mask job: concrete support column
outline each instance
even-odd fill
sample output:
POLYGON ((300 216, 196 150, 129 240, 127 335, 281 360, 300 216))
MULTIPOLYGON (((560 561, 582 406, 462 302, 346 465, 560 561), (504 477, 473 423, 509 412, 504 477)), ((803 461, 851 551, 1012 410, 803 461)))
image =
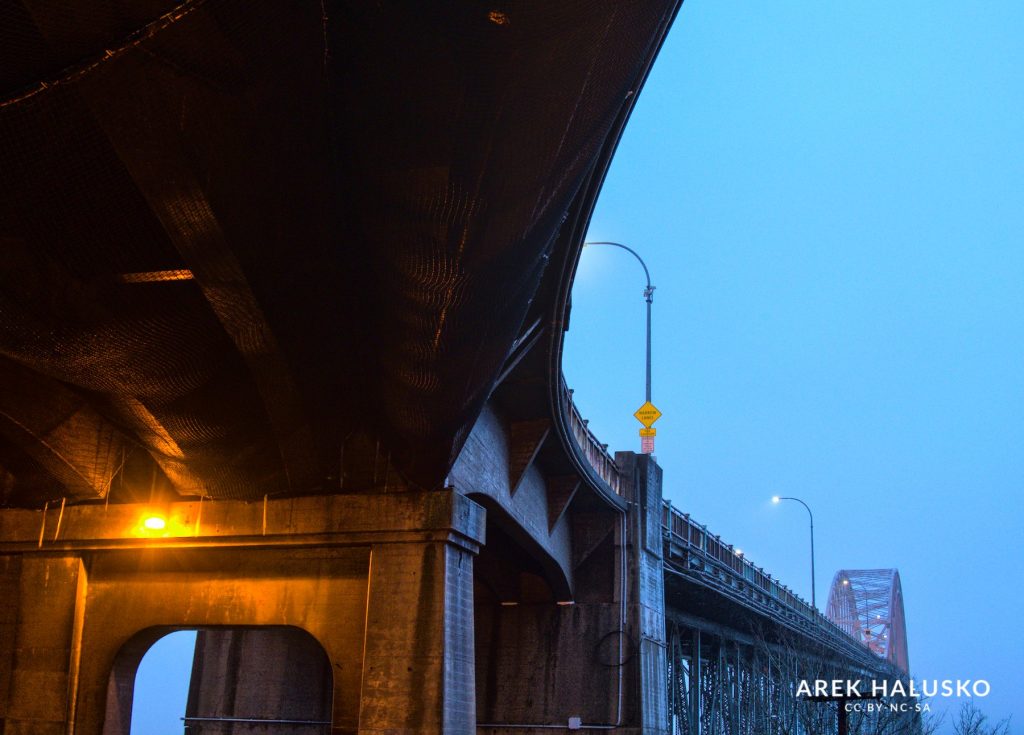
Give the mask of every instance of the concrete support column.
POLYGON ((290 734, 321 735, 326 729, 313 723, 332 723, 332 663, 318 640, 298 628, 281 627, 273 629, 250 628, 200 630, 198 634, 186 710, 187 735, 225 735, 226 724, 218 718, 238 719, 230 725, 230 735, 285 735, 290 734), (264 719, 290 721, 289 726, 265 724, 264 719))
POLYGON ((5 734, 62 735, 74 731, 67 729, 67 723, 73 720, 73 699, 70 695, 75 691, 81 641, 81 628, 86 586, 86 574, 80 558, 70 555, 40 555, 20 562, 20 583, 16 599, 17 615, 14 625, 10 675, 3 729, 5 734))
POLYGON ((640 731, 644 735, 667 735, 669 728, 667 642, 664 594, 662 520, 662 471, 650 455, 640 455, 630 452, 616 453, 616 463, 627 472, 631 469, 634 480, 630 499, 632 504, 629 514, 629 534, 632 540, 630 558, 632 585, 630 616, 638 633, 639 649, 637 659, 639 686, 637 707, 640 731))
POLYGON ((374 544, 371 552, 359 725, 360 735, 413 733, 455 735, 475 734, 475 698, 472 552, 448 541, 374 544))

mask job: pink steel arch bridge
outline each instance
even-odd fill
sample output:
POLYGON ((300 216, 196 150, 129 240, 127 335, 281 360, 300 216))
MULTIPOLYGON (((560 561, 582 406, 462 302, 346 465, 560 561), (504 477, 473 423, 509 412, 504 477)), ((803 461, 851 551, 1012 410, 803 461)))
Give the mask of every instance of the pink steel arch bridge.
POLYGON ((841 629, 904 672, 909 672, 909 663, 905 617, 900 576, 897 569, 876 569, 856 570, 842 569, 836 573, 831 586, 826 611, 827 617, 841 629))

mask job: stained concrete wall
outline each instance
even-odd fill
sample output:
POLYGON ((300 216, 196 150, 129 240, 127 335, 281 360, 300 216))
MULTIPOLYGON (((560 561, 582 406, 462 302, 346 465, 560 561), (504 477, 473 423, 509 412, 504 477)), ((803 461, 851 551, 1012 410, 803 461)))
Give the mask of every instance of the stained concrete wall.
POLYGON ((618 718, 619 634, 620 623, 618 604, 610 603, 564 606, 535 604, 512 607, 477 607, 477 681, 479 724, 482 732, 528 731, 531 725, 566 726, 571 716, 587 723, 615 724, 618 718), (493 730, 487 724, 502 725, 493 730))
POLYGON ((321 735, 329 730, 332 717, 333 679, 331 661, 317 639, 296 628, 276 628, 202 629, 197 635, 186 713, 187 735, 321 735))
MULTIPOLYGON (((576 507, 565 518, 563 559, 576 583, 573 601, 533 596, 514 606, 488 592, 474 578, 474 556, 486 542, 483 509, 461 493, 475 491, 471 484, 453 491, 284 499, 262 503, 179 503, 164 508, 169 520, 167 533, 147 538, 136 533, 143 506, 69 506, 61 521, 29 511, 0 511, 0 589, 9 597, 0 625, 0 701, 3 735, 125 735, 129 724, 134 670, 149 645, 170 629, 289 625, 308 632, 325 652, 333 674, 332 729, 337 734, 472 733, 479 731, 530 732, 537 725, 570 726, 570 718, 628 733, 663 735, 665 718, 664 623, 660 568, 660 472, 648 457, 620 459, 632 479, 624 484, 630 509, 627 514, 598 504, 576 507)), ((224 702, 206 711, 227 715, 236 710, 224 702)))
POLYGON ((82 588, 84 584, 85 570, 81 559, 73 555, 52 554, 17 560, 5 560, 11 567, 17 567, 17 588, 13 597, 7 598, 5 606, 14 611, 13 628, 5 639, 3 657, 11 666, 3 676, 9 682, 3 711, 4 735, 31 733, 35 735, 57 735, 65 732, 66 722, 73 716, 75 683, 78 675, 82 588))
POLYGON ((202 524, 182 521, 198 517, 194 503, 165 507, 170 531, 147 539, 127 532, 148 509, 141 506, 68 507, 62 527, 47 526, 39 513, 0 510, 0 587, 11 593, 5 618, 0 619, 0 680, 10 683, 0 694, 3 734, 125 735, 129 726, 134 670, 148 646, 171 629, 252 626, 293 626, 306 631, 324 648, 333 672, 333 733, 470 733, 474 731, 472 591, 473 556, 483 540, 483 509, 459 494, 447 491, 344 498, 299 498, 252 505, 230 502, 208 504, 202 524))
POLYGON ((650 455, 640 455, 630 452, 616 453, 616 462, 622 472, 633 477, 630 489, 631 510, 628 516, 631 542, 630 549, 632 619, 637 640, 637 724, 642 735, 662 735, 667 732, 668 714, 668 698, 667 637, 665 608, 662 521, 662 471, 650 455))
POLYGON ((531 463, 516 487, 512 487, 510 475, 510 434, 508 426, 489 403, 480 414, 449 475, 449 482, 463 494, 488 497, 500 511, 506 532, 519 537, 521 542, 547 570, 549 581, 563 599, 569 599, 572 582, 572 554, 571 527, 568 517, 561 519, 553 528, 549 527, 548 493, 547 480, 536 466, 531 463))
POLYGON ((503 604, 478 585, 476 621, 478 729, 482 733, 548 733, 551 728, 592 727, 639 735, 667 734, 667 671, 661 551, 661 471, 650 457, 626 453, 616 458, 624 476, 623 488, 630 509, 624 514, 611 510, 574 513, 570 519, 574 549, 573 570, 577 593, 573 605, 549 603, 503 604))
MULTIPOLYGON (((134 555, 108 551, 91 555, 82 644, 82 676, 78 693, 78 723, 93 730, 103 721, 108 702, 106 673, 114 668, 115 658, 136 634, 167 630, 169 626, 191 628, 226 626, 296 626, 310 633, 328 653, 335 673, 334 719, 337 730, 351 733, 357 725, 367 582, 370 550, 364 547, 325 549, 256 550, 252 549, 152 549, 134 555)), ((126 735, 128 723, 107 721, 103 735, 126 735)))

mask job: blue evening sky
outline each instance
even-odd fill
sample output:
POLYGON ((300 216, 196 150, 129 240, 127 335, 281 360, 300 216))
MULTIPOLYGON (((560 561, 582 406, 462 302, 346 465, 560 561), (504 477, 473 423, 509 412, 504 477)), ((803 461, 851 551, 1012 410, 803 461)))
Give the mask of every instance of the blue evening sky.
MULTIPOLYGON (((657 285, 654 308, 654 403, 662 410, 656 454, 665 471, 666 496, 809 600, 807 512, 797 504, 770 505, 771 494, 799 496, 815 510, 818 606, 824 607, 832 574, 839 568, 899 567, 904 585, 912 672, 916 678, 988 679, 993 693, 977 703, 991 716, 1024 718, 1022 543, 1024 444, 1024 2, 756 2, 688 0, 671 32, 624 135, 591 224, 589 239, 622 241, 641 252, 657 285)), ((643 278, 639 265, 621 250, 593 247, 584 251, 575 287, 564 371, 590 427, 613 448, 638 449, 636 409, 643 400, 643 278)))
POLYGON ((146 652, 137 670, 130 730, 131 735, 178 735, 185 730, 182 718, 185 714, 195 646, 196 631, 176 631, 161 638, 146 652))

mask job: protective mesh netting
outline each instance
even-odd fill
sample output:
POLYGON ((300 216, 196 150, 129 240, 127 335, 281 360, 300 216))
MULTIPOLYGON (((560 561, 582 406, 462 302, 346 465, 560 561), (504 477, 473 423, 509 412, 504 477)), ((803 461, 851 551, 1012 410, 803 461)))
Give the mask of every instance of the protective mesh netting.
POLYGON ((464 432, 484 401, 528 311, 545 308, 532 302, 562 223, 643 74, 674 8, 672 1, 367 3, 218 0, 70 3, 0 0, 0 486, 5 504, 36 505, 53 498, 90 499, 145 479, 183 494, 242 499, 280 492, 337 492, 366 486, 381 457, 412 485, 431 487, 443 481, 464 432))

